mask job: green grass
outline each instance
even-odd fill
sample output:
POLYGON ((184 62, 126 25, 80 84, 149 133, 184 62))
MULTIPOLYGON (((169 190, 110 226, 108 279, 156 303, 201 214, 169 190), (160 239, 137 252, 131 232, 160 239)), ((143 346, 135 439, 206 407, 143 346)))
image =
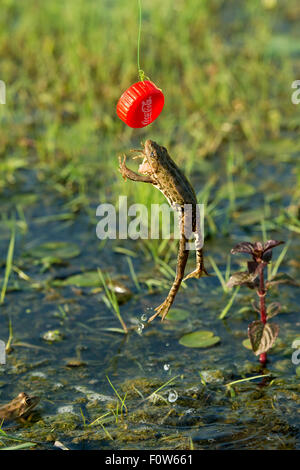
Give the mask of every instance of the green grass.
POLYGON ((265 374, 263 375, 259 375, 251 377, 249 377, 233 381, 227 384, 225 384, 226 390, 230 394, 231 398, 233 398, 237 395, 233 387, 232 389, 232 386, 237 384, 247 382, 253 380, 260 379, 268 376, 271 374, 265 374))
MULTIPOLYGON (((274 136, 274 104, 279 125, 287 110, 286 102, 289 98, 289 85, 294 77, 289 55, 272 56, 270 49, 273 43, 273 25, 275 20, 288 14, 283 5, 274 10, 267 10, 261 1, 241 2, 239 17, 224 21, 235 9, 234 2, 190 0, 188 7, 184 1, 174 1, 143 0, 142 30, 140 55, 141 67, 165 92, 166 106, 159 120, 149 128, 138 130, 129 129, 116 117, 115 106, 120 95, 137 77, 138 2, 130 0, 116 0, 112 2, 91 0, 57 1, 27 0, 26 5, 6 0, 1 7, 0 29, 1 77, 7 84, 7 105, 0 108, 1 127, 7 130, 0 136, 0 154, 6 158, 1 162, 2 186, 9 184, 18 168, 27 167, 33 162, 43 179, 50 176, 57 189, 64 192, 85 194, 90 183, 104 195, 107 177, 113 186, 142 199, 152 192, 147 186, 128 184, 126 190, 116 171, 117 153, 125 151, 149 135, 168 146, 172 143, 172 152, 190 174, 200 161, 219 147, 225 135, 231 135, 233 131, 228 130, 228 123, 237 123, 251 147, 257 148, 260 140, 270 133, 274 136), (14 153, 8 152, 13 145, 14 153)), ((232 205, 235 199, 229 180, 229 197, 232 205)))
POLYGON ((4 277, 2 288, 0 296, 0 304, 3 304, 5 299, 6 292, 9 279, 12 269, 13 258, 15 242, 15 227, 13 227, 7 253, 5 272, 4 277))
MULTIPOLYGON (((66 201, 63 212, 71 220, 80 209, 85 209, 92 219, 96 215, 92 203, 107 202, 117 204, 119 195, 127 195, 130 203, 166 203, 163 195, 151 186, 123 180, 118 170, 118 155, 140 146, 140 142, 149 137, 166 146, 175 160, 190 178, 198 195, 198 201, 206 203, 205 218, 206 233, 211 237, 230 234, 236 225, 250 226, 259 213, 258 224, 264 216, 265 229, 283 227, 296 234, 300 231, 297 211, 299 170, 295 170, 294 187, 289 188, 292 205, 274 213, 269 200, 264 204, 254 195, 269 193, 256 173, 261 162, 268 160, 278 165, 299 149, 296 139, 282 138, 281 128, 293 133, 297 125, 294 106, 290 105, 291 87, 300 64, 296 54, 297 34, 296 22, 292 20, 296 0, 277 2, 273 8, 262 0, 240 1, 237 9, 235 2, 220 0, 205 1, 142 0, 142 19, 140 67, 165 93, 165 108, 157 121, 144 129, 131 129, 119 120, 116 114, 116 104, 122 92, 138 79, 137 54, 138 24, 138 1, 130 0, 78 0, 62 2, 58 0, 28 0, 26 4, 5 0, 1 6, 0 33, 1 79, 6 82, 7 104, 0 107, 0 196, 23 181, 22 170, 35 170, 39 181, 45 188, 57 191, 66 201), (286 35, 279 33, 281 24, 286 26, 286 35)), ((174 258, 174 246, 164 252, 160 240, 143 240, 137 247, 143 253, 150 253, 156 263, 161 257, 167 263, 174 258)), ((25 233, 28 229, 27 215, 19 201, 17 227, 25 233)), ((10 229, 10 221, 5 210, 1 217, 2 226, 10 229)), ((136 161, 129 161, 128 165, 136 169, 136 161)), ((283 187, 279 199, 287 189, 283 187)))
POLYGON ((102 284, 105 292, 105 295, 102 296, 102 298, 108 308, 110 308, 121 324, 123 330, 120 331, 122 331, 126 334, 128 333, 128 329, 121 315, 120 310, 119 304, 115 293, 112 289, 109 288, 109 284, 111 283, 111 280, 107 274, 105 277, 100 268, 98 268, 99 282, 100 280, 102 284))
POLYGON ((0 450, 23 450, 23 449, 35 447, 38 444, 35 442, 30 442, 26 440, 7 433, 2 428, 2 423, 0 423, 0 450), (5 443, 6 439, 9 442, 14 442, 12 441, 20 442, 20 444, 10 445, 6 446, 5 443))

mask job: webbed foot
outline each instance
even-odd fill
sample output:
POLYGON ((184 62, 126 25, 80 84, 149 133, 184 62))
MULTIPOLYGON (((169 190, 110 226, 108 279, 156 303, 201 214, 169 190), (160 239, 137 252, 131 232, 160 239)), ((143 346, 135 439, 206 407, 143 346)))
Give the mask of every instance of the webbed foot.
POLYGON ((197 268, 186 276, 184 277, 183 281, 185 281, 190 278, 195 278, 199 279, 204 275, 210 276, 209 275, 209 274, 203 266, 201 270, 201 268, 197 268))
POLYGON ((152 315, 148 321, 149 322, 153 321, 156 317, 160 315, 162 316, 161 321, 163 321, 167 315, 172 304, 172 301, 168 299, 168 296, 163 303, 155 309, 155 313, 156 312, 153 316, 152 315))

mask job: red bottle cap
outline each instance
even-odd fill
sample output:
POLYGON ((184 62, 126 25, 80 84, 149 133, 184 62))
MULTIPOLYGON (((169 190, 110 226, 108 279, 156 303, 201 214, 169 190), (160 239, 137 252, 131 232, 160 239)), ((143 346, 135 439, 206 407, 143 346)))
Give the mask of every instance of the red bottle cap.
POLYGON ((161 90, 155 86, 155 84, 148 80, 144 80, 136 83, 131 86, 123 93, 118 102, 117 107, 117 114, 121 120, 125 122, 129 127, 136 128, 141 128, 150 124, 158 117, 162 110, 164 105, 164 96, 161 90))

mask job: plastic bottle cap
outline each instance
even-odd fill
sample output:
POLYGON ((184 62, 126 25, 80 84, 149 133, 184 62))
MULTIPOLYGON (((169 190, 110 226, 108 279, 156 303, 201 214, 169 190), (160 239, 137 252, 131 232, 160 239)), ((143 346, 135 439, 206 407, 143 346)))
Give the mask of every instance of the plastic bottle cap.
POLYGON ((155 84, 148 80, 144 80, 131 85, 122 95, 119 100, 117 106, 117 116, 130 127, 135 128, 141 128, 150 124, 158 117, 162 110, 164 105, 164 96, 161 90, 155 86, 155 84))

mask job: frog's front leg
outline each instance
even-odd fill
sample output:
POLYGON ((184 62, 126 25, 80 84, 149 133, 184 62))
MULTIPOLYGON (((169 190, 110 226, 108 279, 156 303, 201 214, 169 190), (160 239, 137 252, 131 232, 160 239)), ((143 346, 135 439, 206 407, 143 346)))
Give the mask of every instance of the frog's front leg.
POLYGON ((126 155, 123 156, 123 162, 120 156, 119 159, 119 166, 120 174, 121 172, 123 178, 126 180, 127 178, 133 181, 136 181, 148 183, 153 183, 153 181, 151 177, 146 175, 140 175, 127 168, 126 163, 126 155))
POLYGON ((184 223, 181 223, 181 235, 179 245, 179 249, 177 261, 176 276, 172 286, 169 292, 167 297, 163 303, 155 309, 155 314, 147 321, 149 322, 153 321, 157 316, 161 315, 163 320, 167 315, 171 306, 172 306, 174 299, 183 279, 184 273, 185 268, 189 254, 189 250, 186 249, 186 244, 188 240, 186 238, 184 234, 184 223))

